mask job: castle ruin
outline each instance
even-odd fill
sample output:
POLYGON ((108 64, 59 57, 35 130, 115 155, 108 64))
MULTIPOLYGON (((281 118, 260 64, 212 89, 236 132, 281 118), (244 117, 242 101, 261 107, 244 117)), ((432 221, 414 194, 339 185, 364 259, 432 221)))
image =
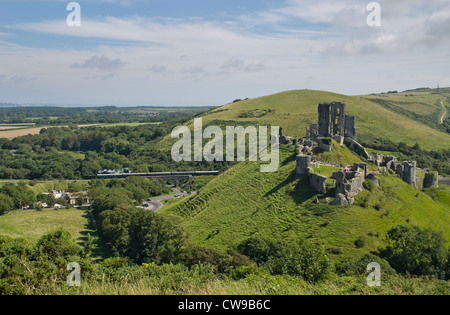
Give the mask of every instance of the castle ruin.
MULTIPOLYGON (((398 174, 402 180, 413 187, 418 189, 417 166, 417 161, 407 161, 400 163, 395 156, 386 156, 377 154, 370 156, 364 147, 357 142, 356 117, 346 115, 346 102, 333 102, 331 103, 320 103, 318 107, 318 123, 313 123, 306 131, 306 137, 297 142, 300 153, 297 157, 297 167, 296 172, 297 178, 307 178, 314 189, 323 194, 328 193, 325 183, 328 177, 315 173, 311 167, 311 158, 313 149, 317 148, 325 152, 331 151, 333 147, 330 138, 336 141, 341 147, 345 143, 348 147, 376 165, 379 170, 375 172, 369 172, 368 163, 356 163, 349 167, 345 167, 330 177, 336 181, 336 191, 335 198, 331 205, 350 205, 354 203, 356 195, 362 192, 364 188, 363 183, 367 180, 372 182, 378 188, 379 182, 376 173, 390 172, 398 174)), ((423 188, 438 187, 438 173, 426 173, 423 183, 423 188)), ((293 138, 284 136, 281 128, 280 135, 280 143, 293 143, 293 138)))
POLYGON ((356 121, 355 117, 346 115, 346 102, 333 102, 331 103, 319 103, 318 109, 319 119, 318 124, 311 124, 310 128, 306 133, 312 138, 318 137, 338 139, 339 137, 357 140, 356 121))

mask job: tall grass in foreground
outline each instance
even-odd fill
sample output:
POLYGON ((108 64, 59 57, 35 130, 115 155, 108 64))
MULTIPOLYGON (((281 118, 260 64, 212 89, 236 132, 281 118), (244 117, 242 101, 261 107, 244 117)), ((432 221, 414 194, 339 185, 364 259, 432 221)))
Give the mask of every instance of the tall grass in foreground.
POLYGON ((408 278, 400 276, 390 276, 384 277, 381 286, 373 288, 369 287, 365 276, 340 276, 333 274, 323 282, 312 284, 295 277, 287 276, 274 276, 261 272, 249 275, 243 279, 235 280, 228 276, 220 276, 213 273, 206 267, 198 267, 191 270, 181 265, 164 265, 147 268, 136 266, 115 270, 113 275, 110 270, 90 275, 85 278, 82 277, 81 287, 69 287, 65 285, 49 286, 44 290, 39 292, 30 292, 30 294, 75 295, 446 295, 450 294, 450 283, 426 278, 408 278))

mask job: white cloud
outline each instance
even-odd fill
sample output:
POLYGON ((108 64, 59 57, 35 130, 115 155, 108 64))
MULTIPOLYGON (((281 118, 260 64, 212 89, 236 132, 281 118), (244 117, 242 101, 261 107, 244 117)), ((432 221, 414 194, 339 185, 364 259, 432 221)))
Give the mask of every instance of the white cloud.
MULTIPOLYGON (((10 30, 67 36, 68 41, 77 38, 81 43, 99 42, 104 44, 93 46, 84 45, 80 48, 52 49, 34 48, 8 43, 3 36, 0 41, 0 55, 2 59, 2 76, 10 77, 38 78, 26 83, 35 85, 37 91, 29 90, 31 98, 39 92, 56 98, 58 94, 76 98, 109 103, 136 103, 147 105, 160 100, 168 105, 219 105, 234 98, 253 97, 291 89, 315 88, 350 94, 389 90, 397 90, 430 85, 449 76, 444 71, 449 68, 450 7, 447 1, 426 2, 421 0, 379 1, 382 8, 382 27, 370 28, 366 23, 366 3, 359 0, 331 1, 309 1, 291 0, 277 8, 245 15, 229 21, 215 21, 204 18, 175 19, 171 18, 115 17, 83 18, 81 27, 68 27, 64 21, 46 21, 8 26, 10 30)), ((0 93, 11 96, 13 92, 0 88, 0 93)))
POLYGON ((88 59, 85 60, 81 63, 78 62, 71 65, 71 68, 78 69, 96 69, 109 71, 112 70, 116 70, 127 64, 119 59, 112 60, 103 55, 101 56, 93 56, 88 59))

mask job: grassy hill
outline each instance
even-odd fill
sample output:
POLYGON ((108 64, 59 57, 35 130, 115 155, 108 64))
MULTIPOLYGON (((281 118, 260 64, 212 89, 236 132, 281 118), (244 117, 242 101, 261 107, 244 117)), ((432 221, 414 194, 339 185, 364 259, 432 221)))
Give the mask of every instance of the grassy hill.
MULTIPOLYGON (((444 101, 446 96, 429 92, 413 93, 373 95, 365 96, 348 96, 329 92, 310 90, 293 90, 272 95, 231 103, 211 111, 202 116, 204 125, 211 123, 218 125, 252 124, 257 125, 274 125, 282 127, 287 135, 301 137, 305 136, 305 129, 318 120, 317 105, 322 102, 343 101, 347 103, 347 114, 357 117, 358 137, 360 141, 368 144, 387 140, 397 143, 403 142, 410 146, 419 143, 422 149, 433 150, 447 149, 450 137, 446 132, 439 129, 437 125, 438 117, 443 110, 440 104, 440 100, 444 101), (404 96, 413 94, 414 96, 404 96)), ((172 141, 169 136, 158 145, 161 150, 170 150, 172 141)))
MULTIPOLYGON (((450 240, 450 214, 448 205, 442 196, 446 194, 445 187, 437 191, 434 201, 430 196, 407 185, 396 175, 384 175, 379 178, 381 186, 372 192, 366 190, 357 196, 355 204, 351 206, 332 206, 322 203, 325 197, 313 191, 305 181, 295 179, 295 146, 283 146, 281 152, 281 162, 279 171, 275 173, 260 173, 259 163, 249 162, 241 163, 214 179, 190 199, 162 210, 162 213, 174 218, 189 230, 195 242, 218 248, 234 247, 250 236, 257 235, 279 240, 284 239, 297 240, 308 239, 321 243, 332 252, 339 254, 337 258, 347 256, 359 256, 382 245, 385 234, 391 227, 400 224, 412 224, 440 231, 450 240), (364 246, 358 249, 354 242, 359 239, 363 241, 364 246), (320 200, 320 204, 313 203, 317 196, 320 200)), ((322 158, 328 158, 331 162, 352 163, 357 157, 345 147, 322 158)), ((331 174, 334 169, 322 166, 321 174, 331 174)), ((328 197, 333 198, 335 191, 331 190, 328 197)))

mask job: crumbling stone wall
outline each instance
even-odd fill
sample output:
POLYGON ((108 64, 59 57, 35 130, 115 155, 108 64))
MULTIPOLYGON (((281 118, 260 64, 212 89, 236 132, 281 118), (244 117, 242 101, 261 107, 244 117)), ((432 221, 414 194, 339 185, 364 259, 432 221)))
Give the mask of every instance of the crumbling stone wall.
POLYGON ((438 172, 433 172, 431 173, 426 173, 424 179, 423 184, 423 188, 438 188, 439 186, 439 182, 438 184, 439 179, 438 172))
MULTIPOLYGON (((340 136, 356 140, 357 138, 356 122, 356 118, 351 116, 346 115, 346 102, 334 102, 330 103, 323 103, 319 104, 318 111, 319 115, 318 130, 318 137, 331 137, 340 136)), ((307 130, 307 134, 313 135, 312 131, 315 130, 315 125, 313 128, 312 124, 310 130, 307 130)))
POLYGON ((330 106, 332 106, 328 103, 321 103, 318 108, 319 116, 319 137, 326 137, 330 136, 330 106))
POLYGON ((365 179, 364 172, 360 170, 353 172, 345 172, 342 170, 333 174, 333 178, 335 178, 336 182, 336 199, 330 204, 335 205, 350 205, 354 203, 354 197, 358 194, 362 192, 364 188, 363 183, 365 179))
POLYGON ((311 169, 310 164, 311 166, 311 156, 307 155, 303 155, 301 154, 297 156, 297 167, 296 171, 297 177, 298 178, 304 177, 310 174, 311 169))
POLYGON ((416 161, 407 161, 403 162, 403 170, 402 179, 407 183, 412 186, 412 187, 417 188, 417 181, 416 177, 417 163, 416 161))
POLYGON ((317 191, 323 194, 326 194, 327 192, 325 181, 326 181, 327 177, 315 173, 313 174, 312 174, 310 178, 310 182, 313 188, 317 191))

